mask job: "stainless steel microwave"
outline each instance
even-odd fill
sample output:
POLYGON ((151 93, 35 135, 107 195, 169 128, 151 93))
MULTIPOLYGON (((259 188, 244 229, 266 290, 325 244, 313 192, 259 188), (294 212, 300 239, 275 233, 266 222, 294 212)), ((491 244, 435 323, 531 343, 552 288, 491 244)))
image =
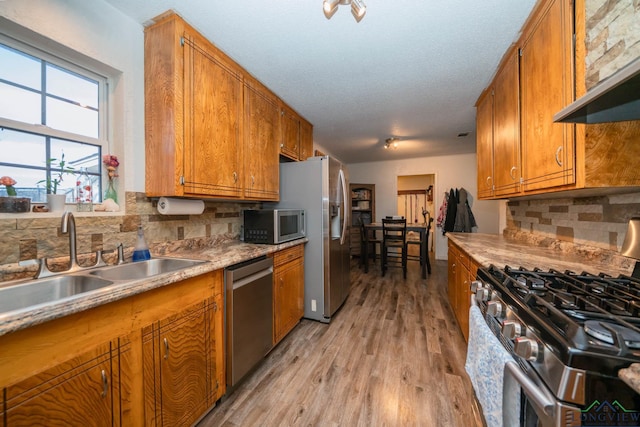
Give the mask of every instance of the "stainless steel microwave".
POLYGON ((245 242, 254 243, 277 244, 296 239, 301 238, 306 236, 305 227, 305 211, 301 209, 265 209, 261 210, 243 210, 243 237, 245 242))

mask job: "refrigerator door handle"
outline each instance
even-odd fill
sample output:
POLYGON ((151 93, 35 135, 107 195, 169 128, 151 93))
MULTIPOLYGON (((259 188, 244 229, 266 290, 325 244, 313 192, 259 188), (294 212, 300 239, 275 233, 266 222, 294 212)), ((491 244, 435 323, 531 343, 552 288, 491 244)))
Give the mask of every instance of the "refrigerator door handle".
POLYGON ((347 228, 348 221, 347 198, 346 178, 344 172, 341 167, 339 171, 339 176, 342 188, 342 196, 343 218, 343 223, 341 236, 340 240, 340 244, 343 245, 345 244, 347 228))

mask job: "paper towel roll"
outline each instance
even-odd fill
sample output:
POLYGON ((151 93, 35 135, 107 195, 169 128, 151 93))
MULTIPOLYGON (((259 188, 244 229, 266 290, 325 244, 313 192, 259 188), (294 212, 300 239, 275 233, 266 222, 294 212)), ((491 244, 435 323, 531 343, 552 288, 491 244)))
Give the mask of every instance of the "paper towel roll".
POLYGON ((196 200, 182 199, 161 197, 158 201, 157 208, 159 213, 165 215, 198 215, 203 213, 205 206, 203 200, 196 200))

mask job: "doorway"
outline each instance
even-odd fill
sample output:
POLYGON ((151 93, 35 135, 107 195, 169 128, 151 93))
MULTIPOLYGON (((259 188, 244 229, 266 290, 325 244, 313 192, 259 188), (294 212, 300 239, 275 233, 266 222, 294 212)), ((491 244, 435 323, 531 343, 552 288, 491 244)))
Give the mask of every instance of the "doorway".
MULTIPOLYGON (((434 218, 435 210, 434 200, 435 174, 424 174, 422 175, 417 175, 397 176, 397 211, 398 215, 403 216, 407 219, 407 223, 418 224, 426 223, 430 218, 434 218)), ((433 241, 433 231, 434 223, 432 223, 431 235, 429 237, 429 250, 433 251, 434 246, 433 241)))

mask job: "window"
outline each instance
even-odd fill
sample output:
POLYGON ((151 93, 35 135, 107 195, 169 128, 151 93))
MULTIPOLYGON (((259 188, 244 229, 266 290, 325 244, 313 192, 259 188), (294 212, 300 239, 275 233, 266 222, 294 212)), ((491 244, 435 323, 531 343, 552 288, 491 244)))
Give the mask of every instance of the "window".
MULTIPOLYGON (((58 181, 57 194, 67 194, 66 203, 74 203, 75 179, 81 168, 85 168, 92 179, 94 202, 100 203, 102 192, 102 153, 107 151, 107 79, 74 64, 0 35, 0 176, 9 176, 18 182, 15 186, 19 196, 32 198, 32 202, 45 202, 47 193, 54 189, 46 184, 58 181)), ((6 195, 5 187, 0 185, 0 196, 6 195)))

